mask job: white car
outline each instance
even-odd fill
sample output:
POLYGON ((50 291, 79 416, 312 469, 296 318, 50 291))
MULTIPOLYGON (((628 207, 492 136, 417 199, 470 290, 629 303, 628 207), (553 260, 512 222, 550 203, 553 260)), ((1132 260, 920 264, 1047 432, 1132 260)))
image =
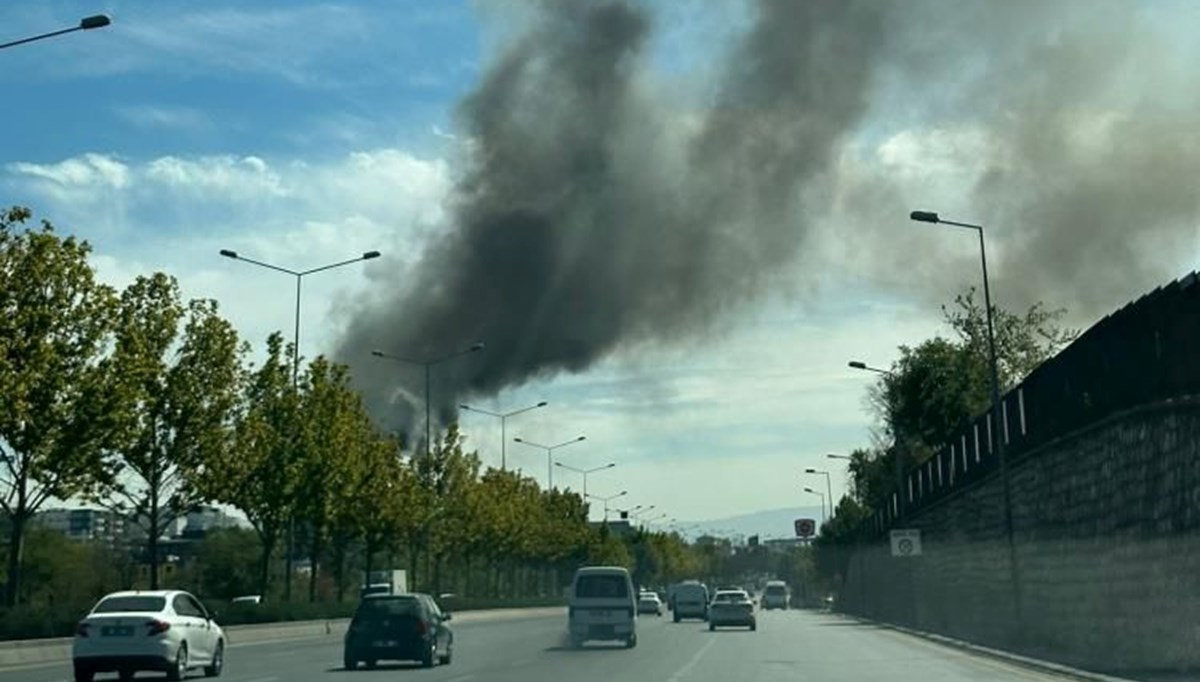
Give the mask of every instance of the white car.
POLYGON ((720 626, 744 626, 756 631, 756 618, 754 612, 754 605, 747 592, 743 590, 718 590, 709 606, 709 630, 713 631, 720 626))
POLYGON ((644 591, 639 594, 637 609, 639 614, 653 614, 658 616, 662 616, 662 603, 660 598, 655 592, 644 591))
POLYGON ((168 680, 181 680, 191 669, 202 668, 207 677, 221 675, 224 661, 225 635, 198 599, 186 592, 173 590, 127 591, 113 593, 101 599, 77 625, 72 650, 75 682, 91 682, 96 672, 118 672, 122 679, 130 679, 136 671, 164 671, 168 680))

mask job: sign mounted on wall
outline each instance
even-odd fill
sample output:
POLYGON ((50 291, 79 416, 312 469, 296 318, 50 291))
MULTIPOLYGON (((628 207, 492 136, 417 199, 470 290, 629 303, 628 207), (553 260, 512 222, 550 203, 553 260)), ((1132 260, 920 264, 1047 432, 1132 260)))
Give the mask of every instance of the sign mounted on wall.
POLYGON ((909 557, 921 555, 921 535, 919 529, 899 529, 890 531, 891 555, 897 557, 909 557))

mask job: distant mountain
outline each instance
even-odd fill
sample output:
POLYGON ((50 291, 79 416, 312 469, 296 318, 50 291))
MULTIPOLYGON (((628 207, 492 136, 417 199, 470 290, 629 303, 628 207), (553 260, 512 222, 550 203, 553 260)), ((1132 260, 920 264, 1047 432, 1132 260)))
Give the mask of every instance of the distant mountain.
POLYGON ((694 537, 707 533, 723 536, 737 535, 748 536, 758 534, 762 540, 794 537, 794 520, 800 518, 812 518, 819 527, 822 519, 821 506, 785 508, 763 511, 717 519, 693 522, 698 526, 689 531, 689 536, 694 537))

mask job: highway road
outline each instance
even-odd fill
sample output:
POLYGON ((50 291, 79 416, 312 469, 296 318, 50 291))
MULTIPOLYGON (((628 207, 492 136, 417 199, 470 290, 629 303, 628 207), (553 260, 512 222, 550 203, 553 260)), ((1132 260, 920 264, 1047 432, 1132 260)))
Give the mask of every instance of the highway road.
MULTIPOLYGON (((639 623, 639 644, 634 650, 593 644, 582 650, 569 650, 563 640, 565 615, 470 621, 455 624, 456 645, 452 664, 427 670, 409 664, 381 665, 375 670, 344 671, 341 666, 341 635, 233 647, 228 653, 223 682, 355 682, 419 680, 427 682, 549 681, 596 682, 689 682, 770 681, 841 682, 885 680, 889 682, 1048 682, 1068 679, 972 655, 884 628, 859 623, 838 616, 801 611, 760 612, 757 632, 731 628, 710 633, 705 624, 689 620, 675 625, 669 618, 643 617, 639 623)), ((69 661, 56 665, 0 670, 0 682, 62 682, 70 679, 69 661)), ((138 679, 162 678, 145 672, 138 679)), ((198 671, 191 679, 204 679, 198 671)))

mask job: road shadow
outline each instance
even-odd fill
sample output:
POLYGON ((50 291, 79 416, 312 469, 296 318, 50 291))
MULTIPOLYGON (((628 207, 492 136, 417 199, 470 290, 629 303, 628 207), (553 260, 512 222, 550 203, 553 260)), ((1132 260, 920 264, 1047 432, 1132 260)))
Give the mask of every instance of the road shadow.
POLYGON ((863 629, 885 629, 877 624, 845 620, 830 620, 828 621, 822 621, 815 624, 818 627, 851 627, 863 629))
POLYGON ((373 667, 367 667, 361 663, 353 670, 340 666, 332 667, 325 670, 326 673, 341 672, 365 672, 407 670, 423 669, 422 663, 417 662, 391 662, 387 663, 378 663, 373 667))

